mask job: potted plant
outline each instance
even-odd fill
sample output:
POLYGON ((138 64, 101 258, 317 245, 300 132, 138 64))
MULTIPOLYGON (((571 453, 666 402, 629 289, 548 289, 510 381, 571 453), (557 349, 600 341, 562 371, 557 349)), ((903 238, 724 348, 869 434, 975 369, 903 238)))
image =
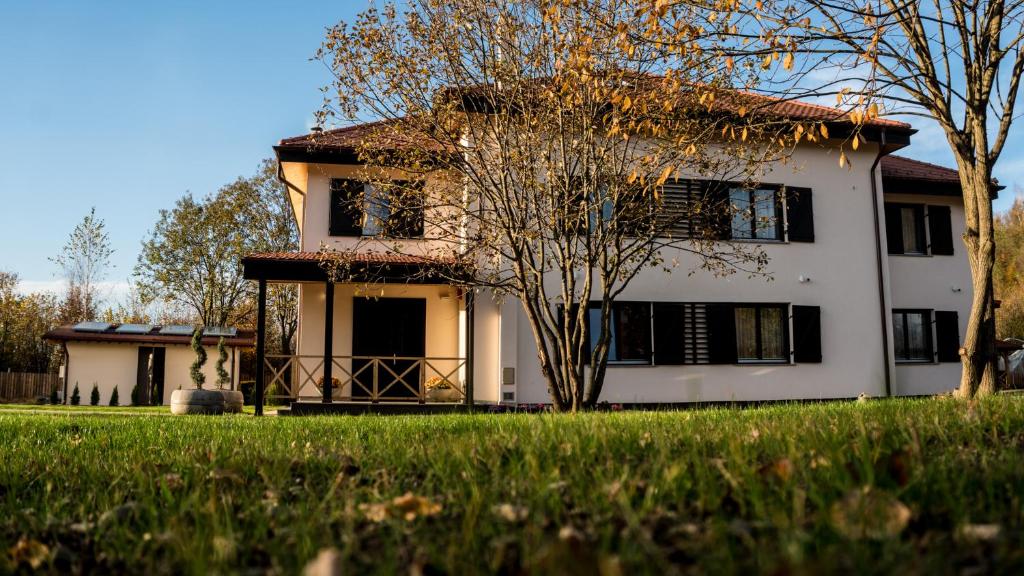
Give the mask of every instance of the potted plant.
POLYGON ((241 413, 244 399, 242 392, 226 388, 231 384, 231 379, 230 375, 224 366, 228 359, 225 342, 225 338, 221 337, 218 341, 218 358, 216 366, 218 390, 224 399, 225 411, 232 413, 241 413))
POLYGON ((224 396, 217 390, 204 390, 205 376, 202 369, 207 360, 207 354, 202 342, 202 328, 197 326, 192 337, 191 346, 197 358, 190 367, 190 375, 195 389, 184 389, 180 387, 171 394, 171 413, 176 414, 220 414, 224 412, 225 408, 224 396))
POLYGON ((425 386, 427 394, 427 400, 430 402, 454 402, 460 399, 460 395, 458 390, 448 379, 437 376, 429 377, 425 382, 425 386))
MULTIPOLYGON (((342 383, 340 379, 335 377, 331 377, 332 391, 332 399, 336 399, 342 397, 342 383)), ((322 396, 324 380, 323 376, 316 378, 315 385, 322 396)))

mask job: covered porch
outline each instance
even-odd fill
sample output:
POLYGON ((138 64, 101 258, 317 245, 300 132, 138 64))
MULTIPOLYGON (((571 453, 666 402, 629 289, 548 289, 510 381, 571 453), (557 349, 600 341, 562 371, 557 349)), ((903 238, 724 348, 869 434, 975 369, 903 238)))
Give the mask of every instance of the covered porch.
POLYGON ((376 253, 363 254, 346 260, 345 282, 333 281, 321 263, 321 254, 313 252, 255 253, 243 259, 244 276, 258 283, 258 298, 254 403, 260 415, 266 402, 291 403, 291 413, 355 412, 375 405, 392 412, 404 405, 419 411, 446 411, 469 408, 474 403, 473 371, 474 310, 473 292, 444 282, 434 270, 445 263, 424 257, 376 253), (267 286, 278 282, 299 285, 299 325, 293 354, 274 354, 267 352, 267 286))

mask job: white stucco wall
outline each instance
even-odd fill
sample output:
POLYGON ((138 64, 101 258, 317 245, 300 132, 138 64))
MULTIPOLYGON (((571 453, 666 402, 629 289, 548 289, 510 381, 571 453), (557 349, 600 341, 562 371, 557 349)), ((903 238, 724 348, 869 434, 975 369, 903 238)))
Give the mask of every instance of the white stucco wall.
MULTIPOLYGON (((113 391, 117 386, 120 406, 131 405, 131 393, 137 381, 139 343, 68 342, 68 403, 77 382, 82 405, 88 405, 94 382, 100 393, 100 405, 108 405, 113 391)), ((196 356, 189 345, 165 345, 165 379, 163 404, 169 404, 172 391, 179 388, 193 388, 190 376, 190 367, 196 356)), ((206 346, 208 359, 203 371, 206 376, 206 387, 216 387, 216 369, 217 351, 216 346, 206 346)), ((234 361, 234 379, 236 384, 239 372, 240 352, 236 351, 234 361)), ((225 368, 231 373, 231 348, 228 348, 229 361, 225 368)))
MULTIPOLYGON (((890 289, 891 309, 913 308, 957 312, 961 344, 963 340, 972 299, 970 268, 961 238, 965 228, 965 217, 962 199, 945 196, 885 194, 885 202, 950 206, 954 252, 952 256, 887 255, 890 289)), ((950 391, 958 387, 962 364, 956 362, 946 363, 932 363, 894 364, 894 395, 919 395, 936 394, 950 391)))

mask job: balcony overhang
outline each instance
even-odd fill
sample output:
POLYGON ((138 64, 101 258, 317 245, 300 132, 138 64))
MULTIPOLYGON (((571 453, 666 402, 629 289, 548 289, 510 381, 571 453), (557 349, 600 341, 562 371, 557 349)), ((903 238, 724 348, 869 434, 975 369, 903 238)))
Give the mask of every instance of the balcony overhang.
POLYGON ((273 283, 327 282, 332 279, 328 270, 334 267, 338 272, 332 280, 338 282, 373 282, 427 284, 438 283, 449 283, 456 263, 454 259, 381 252, 350 254, 334 254, 319 252, 267 252, 249 254, 242 259, 243 277, 250 280, 262 280, 273 283))

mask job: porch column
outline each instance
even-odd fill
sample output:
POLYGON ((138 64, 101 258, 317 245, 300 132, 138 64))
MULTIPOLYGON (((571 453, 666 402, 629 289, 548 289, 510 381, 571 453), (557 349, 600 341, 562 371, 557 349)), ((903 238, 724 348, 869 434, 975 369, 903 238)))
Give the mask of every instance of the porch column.
POLYGON ((266 280, 262 278, 258 280, 258 302, 256 336, 256 366, 254 398, 255 415, 262 416, 263 412, 265 380, 265 335, 266 313, 266 280))
POLYGON ((323 379, 322 391, 323 395, 322 400, 323 403, 331 403, 333 392, 332 374, 333 370, 333 338, 334 294, 334 283, 328 279, 325 285, 324 356, 323 379))
POLYGON ((474 360, 475 336, 474 291, 472 287, 468 287, 466 294, 466 376, 464 389, 465 391, 465 404, 471 408, 474 403, 474 360))

